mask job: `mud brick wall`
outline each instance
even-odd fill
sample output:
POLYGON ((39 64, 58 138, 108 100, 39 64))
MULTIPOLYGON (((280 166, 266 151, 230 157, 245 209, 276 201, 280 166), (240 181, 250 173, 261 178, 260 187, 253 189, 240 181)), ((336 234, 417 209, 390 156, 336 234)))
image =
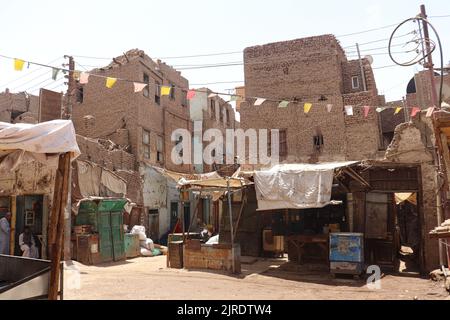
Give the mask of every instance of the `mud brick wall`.
POLYGON ((373 159, 377 158, 377 153, 380 148, 380 134, 378 122, 379 115, 375 110, 375 108, 371 108, 367 118, 364 117, 364 112, 362 106, 366 105, 371 106, 378 106, 378 97, 373 95, 369 92, 362 92, 358 93, 348 94, 343 95, 343 99, 344 105, 350 105, 354 106, 353 111, 353 116, 344 115, 345 123, 344 121, 347 147, 346 150, 346 158, 350 160, 373 159))
POLYGON ((143 206, 142 185, 142 179, 139 173, 135 171, 125 170, 118 170, 114 172, 121 177, 126 180, 127 184, 127 198, 131 199, 134 202, 139 206, 143 206))
POLYGON ((430 120, 425 118, 425 111, 417 119, 414 119, 413 123, 405 123, 400 125, 396 128, 394 138, 386 153, 386 159, 395 162, 420 164, 421 168, 422 196, 421 200, 423 213, 423 221, 421 221, 421 234, 423 245, 423 252, 425 260, 425 268, 429 271, 436 269, 439 265, 439 260, 438 239, 432 239, 428 236, 428 232, 437 226, 436 193, 437 192, 435 180, 436 171, 434 167, 434 163, 432 149, 427 147, 428 139, 434 140, 430 120))
POLYGON ((375 106, 380 103, 372 70, 368 61, 363 59, 364 71, 367 81, 367 92, 363 92, 359 61, 347 61, 342 48, 333 35, 318 36, 245 48, 244 53, 245 89, 247 97, 260 97, 277 99, 295 100, 299 103, 290 103, 287 108, 278 108, 278 103, 267 101, 261 106, 253 106, 254 100, 249 98, 240 104, 241 120, 241 128, 270 129, 285 129, 287 133, 287 144, 288 156, 282 161, 291 162, 305 162, 334 161, 349 159, 353 160, 377 156, 379 136, 378 120, 374 113, 364 120, 358 113, 353 119, 344 115, 344 104, 367 104, 375 106), (318 151, 314 146, 313 137, 319 134, 323 135, 324 144, 318 151), (351 89, 351 76, 360 76, 360 90, 351 89), (313 107, 307 115, 302 111, 305 102, 313 103, 313 107), (331 112, 327 112, 327 104, 333 104, 331 112))
MULTIPOLYGON (((83 90, 83 101, 75 105, 73 109, 73 119, 75 127, 77 133, 86 137, 110 139, 121 146, 130 146, 129 150, 135 157, 137 161, 143 161, 142 138, 142 129, 149 131, 151 135, 150 142, 152 153, 151 158, 145 160, 155 165, 161 165, 156 162, 156 154, 157 136, 163 137, 165 148, 165 162, 168 167, 175 168, 171 162, 170 154, 172 143, 170 139, 171 132, 176 128, 192 129, 189 123, 189 106, 183 106, 184 98, 186 93, 184 89, 189 87, 188 82, 178 71, 160 61, 154 61, 142 51, 136 49, 128 51, 125 55, 118 57, 108 66, 90 71, 91 74, 96 74, 106 77, 113 77, 144 82, 144 73, 149 76, 148 96, 143 92, 135 93, 132 82, 119 81, 110 89, 106 88, 104 78, 90 76, 88 84, 78 86, 83 90), (156 83, 163 85, 175 85, 174 100, 168 96, 162 96, 159 104, 155 101, 156 83)), ((182 167, 183 171, 189 170, 189 167, 182 167)))
POLYGON ((125 151, 121 150, 109 150, 103 145, 99 143, 97 139, 92 139, 77 135, 77 142, 81 152, 80 160, 85 160, 90 161, 106 168, 113 171, 118 170, 135 170, 135 165, 136 161, 134 155, 125 151))

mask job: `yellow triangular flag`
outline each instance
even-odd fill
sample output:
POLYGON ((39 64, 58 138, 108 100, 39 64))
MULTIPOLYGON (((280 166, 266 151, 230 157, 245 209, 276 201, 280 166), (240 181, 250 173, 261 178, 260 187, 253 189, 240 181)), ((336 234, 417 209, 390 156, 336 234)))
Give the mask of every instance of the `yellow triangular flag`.
POLYGON ((106 82, 106 87, 108 88, 112 88, 117 81, 117 78, 115 78, 107 77, 106 82))
POLYGON ((161 96, 166 96, 170 95, 171 87, 167 86, 161 86, 161 96))
POLYGON ((25 63, 25 61, 20 59, 14 59, 14 69, 17 71, 22 71, 25 63))
POLYGON ((304 113, 308 113, 310 110, 312 106, 312 104, 310 103, 305 103, 304 106, 304 113))
POLYGON ((76 80, 80 80, 80 78, 81 72, 79 71, 73 71, 73 79, 76 80))
POLYGON ((402 107, 396 107, 395 113, 393 114, 398 114, 402 109, 402 107))

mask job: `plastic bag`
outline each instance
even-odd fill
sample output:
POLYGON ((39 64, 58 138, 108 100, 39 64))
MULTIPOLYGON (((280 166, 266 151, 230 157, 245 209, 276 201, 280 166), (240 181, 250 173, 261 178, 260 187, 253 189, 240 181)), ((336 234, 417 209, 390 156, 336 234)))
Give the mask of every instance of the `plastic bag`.
POLYGON ((138 234, 139 236, 139 240, 142 241, 146 240, 147 238, 145 232, 145 227, 143 226, 135 225, 132 229, 130 233, 133 234, 138 234))
POLYGON ((147 238, 144 240, 140 241, 140 247, 144 248, 148 250, 152 250, 155 249, 154 244, 152 240, 148 238, 147 238))
POLYGON ((156 256, 161 255, 161 251, 159 249, 155 248, 156 249, 151 250, 153 256, 156 256))
POLYGON ((215 244, 218 244, 219 242, 219 235, 217 235, 212 237, 205 243, 209 245, 215 244))
POLYGON ((142 248, 141 246, 140 251, 141 256, 151 256, 149 257, 153 256, 153 255, 152 251, 145 248, 142 248))

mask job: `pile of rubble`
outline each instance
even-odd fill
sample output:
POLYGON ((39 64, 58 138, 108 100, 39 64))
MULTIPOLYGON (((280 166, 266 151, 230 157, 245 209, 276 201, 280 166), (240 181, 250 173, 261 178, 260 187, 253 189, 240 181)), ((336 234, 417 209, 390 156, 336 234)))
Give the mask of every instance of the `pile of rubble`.
POLYGON ((445 221, 439 226, 430 231, 430 234, 437 235, 441 234, 450 233, 450 219, 449 219, 445 221))

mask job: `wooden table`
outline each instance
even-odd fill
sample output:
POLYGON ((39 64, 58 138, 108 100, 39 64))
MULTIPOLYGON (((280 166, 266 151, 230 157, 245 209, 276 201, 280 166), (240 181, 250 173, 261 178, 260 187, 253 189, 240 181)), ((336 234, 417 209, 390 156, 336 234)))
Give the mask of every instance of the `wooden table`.
POLYGON ((306 244, 316 244, 321 250, 328 264, 329 256, 329 234, 319 234, 317 235, 292 235, 288 236, 288 241, 294 244, 297 249, 298 255, 298 263, 300 264, 302 261, 302 256, 306 250, 304 248, 306 244))

